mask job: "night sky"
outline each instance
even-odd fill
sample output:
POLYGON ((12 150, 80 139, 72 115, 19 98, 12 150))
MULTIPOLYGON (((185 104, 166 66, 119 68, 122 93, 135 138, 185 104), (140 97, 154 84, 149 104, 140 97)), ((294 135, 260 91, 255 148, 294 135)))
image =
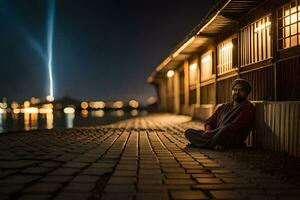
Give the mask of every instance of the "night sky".
MULTIPOLYGON (((212 0, 177 1, 163 0, 94 0, 57 0, 56 7, 54 46, 54 95, 56 99, 67 96, 81 100, 128 100, 133 98, 142 101, 155 94, 154 88, 145 81, 155 68, 169 53, 200 21, 212 5, 212 0)), ((14 99, 21 101, 28 99, 32 96, 43 98, 49 93, 49 85, 47 65, 43 56, 47 51, 47 22, 48 2, 44 0, 0 0, 0 98, 7 96, 9 101, 14 99)))

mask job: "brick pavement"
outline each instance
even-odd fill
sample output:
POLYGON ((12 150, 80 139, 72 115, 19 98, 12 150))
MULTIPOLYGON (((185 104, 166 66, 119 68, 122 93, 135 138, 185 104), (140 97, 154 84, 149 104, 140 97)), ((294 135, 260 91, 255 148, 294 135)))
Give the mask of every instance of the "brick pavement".
POLYGON ((300 188, 276 179, 235 161, 225 156, 224 152, 217 152, 186 147, 187 142, 183 135, 183 131, 187 128, 201 128, 202 124, 191 121, 191 117, 163 114, 157 114, 132 119, 105 126, 27 132, 29 133, 13 133, 0 136, 0 199, 53 199, 57 200, 64 199, 101 199, 105 200, 114 199, 132 199, 141 200, 153 199, 157 200, 162 199, 249 199, 253 200, 266 199, 300 199, 300 188))

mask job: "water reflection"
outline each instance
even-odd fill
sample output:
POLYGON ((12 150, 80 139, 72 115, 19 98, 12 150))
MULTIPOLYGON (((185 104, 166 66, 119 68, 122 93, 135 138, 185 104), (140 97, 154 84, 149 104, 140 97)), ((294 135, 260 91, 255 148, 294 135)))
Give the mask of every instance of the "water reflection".
POLYGON ((25 108, 5 109, 0 110, 0 133, 11 131, 16 131, 42 129, 63 128, 72 128, 76 126, 91 126, 105 124, 110 123, 135 116, 140 115, 146 114, 142 111, 134 109, 130 111, 125 111, 120 109, 111 111, 104 111, 103 109, 95 110, 81 110, 77 112, 72 108, 64 110, 58 110, 54 111, 50 105, 37 109, 30 107, 25 108))
POLYGON ((88 118, 89 113, 88 110, 82 110, 81 112, 81 116, 84 118, 88 118))
POLYGON ((5 110, 0 108, 0 133, 5 131, 5 129, 6 115, 7 115, 5 110))
POLYGON ((25 112, 24 115, 24 129, 27 130, 33 130, 38 128, 38 113, 33 113, 25 112))
POLYGON ((75 113, 65 113, 66 123, 66 128, 73 128, 74 127, 74 123, 75 113))
POLYGON ((48 129, 52 129, 54 124, 53 115, 52 111, 51 113, 47 113, 46 116, 46 128, 48 129))
POLYGON ((105 113, 103 110, 97 110, 95 111, 91 111, 91 116, 94 117, 98 117, 99 118, 104 117, 105 113))

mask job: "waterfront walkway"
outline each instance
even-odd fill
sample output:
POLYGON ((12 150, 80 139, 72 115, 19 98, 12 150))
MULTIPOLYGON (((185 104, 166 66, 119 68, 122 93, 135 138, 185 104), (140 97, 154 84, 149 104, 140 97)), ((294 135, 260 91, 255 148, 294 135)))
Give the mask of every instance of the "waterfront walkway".
POLYGON ((106 199, 138 200, 183 199, 251 199, 255 200, 292 199, 300 199, 300 187, 275 178, 234 160, 227 156, 225 152, 218 152, 187 147, 187 140, 183 137, 183 133, 186 128, 201 128, 201 124, 191 121, 191 117, 163 114, 156 114, 132 119, 105 126, 41 131, 35 131, 28 133, 13 133, 0 136, 0 199, 56 199, 106 199))

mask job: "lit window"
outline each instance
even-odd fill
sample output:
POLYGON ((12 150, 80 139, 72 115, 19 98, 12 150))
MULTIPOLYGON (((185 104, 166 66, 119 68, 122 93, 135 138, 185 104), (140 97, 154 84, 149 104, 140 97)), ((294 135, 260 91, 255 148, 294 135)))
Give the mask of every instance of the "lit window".
POLYGON ((233 44, 232 39, 228 40, 227 40, 218 45, 218 67, 217 65, 218 74, 222 74, 231 71, 233 67, 233 44))
POLYGON ((296 1, 293 1, 285 5, 278 10, 278 49, 284 49, 292 47, 300 44, 300 0, 296 1))
POLYGON ((194 61, 189 67, 189 78, 190 86, 192 86, 192 87, 196 85, 198 76, 198 66, 196 61, 194 61))
POLYGON ((201 81, 204 81, 210 79, 212 76, 212 67, 213 69, 212 60, 212 52, 210 52, 212 51, 208 52, 201 56, 201 81))
POLYGON ((271 38, 271 15, 268 15, 264 17, 245 27, 241 29, 241 64, 242 66, 254 63, 271 58, 272 57, 271 38))

